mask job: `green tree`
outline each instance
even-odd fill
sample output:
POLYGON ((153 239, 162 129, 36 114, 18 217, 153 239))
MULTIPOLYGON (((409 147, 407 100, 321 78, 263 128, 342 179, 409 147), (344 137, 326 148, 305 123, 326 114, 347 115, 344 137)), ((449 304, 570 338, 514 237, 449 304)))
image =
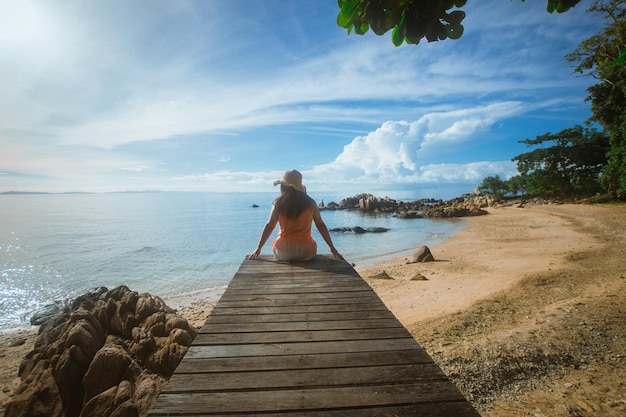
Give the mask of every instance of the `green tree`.
POLYGON ((592 120, 598 123, 610 133, 610 149, 608 153, 608 162, 603 174, 602 183, 605 188, 613 197, 626 198, 626 18, 626 5, 624 0, 597 0, 588 11, 602 16, 607 22, 603 31, 582 42, 572 53, 566 56, 567 61, 577 64, 575 71, 580 74, 598 79, 599 83, 588 88, 589 95, 587 100, 591 102, 592 120))
POLYGON ((603 132, 578 126, 566 129, 556 134, 547 133, 532 140, 528 139, 520 141, 530 147, 538 145, 542 147, 514 157, 513 161, 517 162, 518 170, 521 174, 524 185, 529 194, 534 195, 556 196, 568 198, 589 196, 601 191, 600 175, 607 162, 606 153, 609 147, 609 137, 603 132))
POLYGON ((496 177, 491 176, 484 178, 478 189, 481 193, 494 195, 498 198, 502 198, 509 190, 506 182, 498 175, 494 176, 496 177))
MULTIPOLYGON (((402 43, 417 44, 425 37, 430 42, 448 39, 457 39, 462 36, 464 29, 462 22, 465 17, 465 11, 451 9, 464 7, 468 0, 338 0, 339 12, 337 18, 338 25, 346 29, 349 35, 353 30, 357 34, 362 35, 368 32, 370 28, 378 35, 382 35, 392 29, 391 39, 394 45, 399 47, 402 43)), ((567 11, 581 0, 547 0, 547 11, 561 13, 567 11)))
POLYGON ((527 180, 526 175, 517 175, 510 178, 506 181, 506 185, 510 193, 514 195, 525 194, 528 192, 527 180))

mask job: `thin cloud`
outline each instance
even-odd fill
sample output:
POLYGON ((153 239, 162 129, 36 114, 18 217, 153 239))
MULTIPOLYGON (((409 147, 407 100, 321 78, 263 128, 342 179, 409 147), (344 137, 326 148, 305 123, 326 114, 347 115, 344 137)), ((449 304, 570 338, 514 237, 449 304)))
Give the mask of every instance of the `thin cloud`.
POLYGON ((460 40, 394 48, 387 36, 348 36, 335 24, 337 5, 308 1, 163 1, 157 8, 144 1, 107 2, 16 2, 0 0, 0 72, 0 168, 5 189, 55 184, 56 189, 119 189, 124 187, 211 190, 255 190, 281 176, 275 166, 295 164, 310 177, 313 185, 351 184, 380 185, 463 178, 460 172, 505 173, 507 164, 480 162, 507 159, 507 155, 477 155, 462 151, 485 143, 498 126, 544 108, 540 128, 564 127, 585 112, 583 100, 589 80, 573 78, 560 57, 600 26, 585 14, 582 5, 562 16, 550 15, 536 5, 492 0, 467 4, 466 34, 460 40), (31 174, 50 181, 11 181, 31 174))

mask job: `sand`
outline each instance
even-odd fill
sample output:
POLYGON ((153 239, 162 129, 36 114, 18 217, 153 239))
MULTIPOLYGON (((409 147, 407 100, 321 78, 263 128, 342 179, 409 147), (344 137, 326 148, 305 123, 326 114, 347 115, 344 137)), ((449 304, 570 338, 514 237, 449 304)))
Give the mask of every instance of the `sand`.
MULTIPOLYGON (((370 284, 390 309, 485 417, 544 416, 626 416, 626 296, 626 208, 624 204, 600 205, 565 204, 524 207, 491 208, 486 216, 470 218, 465 228, 441 244, 430 248, 436 262, 407 264, 408 258, 401 258, 371 266, 355 268, 370 284), (370 278, 384 272, 394 279, 370 278)), ((22 357, 33 347, 34 331, 0 335, 0 410, 20 382, 16 372, 22 357), (10 347, 9 343, 24 340, 23 344, 10 347)), ((210 303, 199 302, 178 311, 197 327, 201 326, 212 308, 210 303)))

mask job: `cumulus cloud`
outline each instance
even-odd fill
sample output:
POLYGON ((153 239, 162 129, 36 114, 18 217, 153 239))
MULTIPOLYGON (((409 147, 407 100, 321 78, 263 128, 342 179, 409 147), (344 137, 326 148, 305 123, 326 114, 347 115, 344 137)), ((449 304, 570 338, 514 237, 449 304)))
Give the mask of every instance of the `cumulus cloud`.
POLYGON ((520 102, 502 102, 468 108, 437 112, 426 114, 414 121, 388 121, 367 135, 354 138, 332 162, 318 166, 311 170, 311 174, 318 179, 324 176, 346 180, 353 179, 378 183, 388 182, 393 183, 474 182, 495 173, 511 176, 515 173, 515 167, 510 161, 498 162, 473 161, 468 163, 451 164, 447 163, 433 164, 428 162, 450 153, 450 146, 462 143, 470 144, 479 140, 481 131, 504 119, 527 111, 520 102))

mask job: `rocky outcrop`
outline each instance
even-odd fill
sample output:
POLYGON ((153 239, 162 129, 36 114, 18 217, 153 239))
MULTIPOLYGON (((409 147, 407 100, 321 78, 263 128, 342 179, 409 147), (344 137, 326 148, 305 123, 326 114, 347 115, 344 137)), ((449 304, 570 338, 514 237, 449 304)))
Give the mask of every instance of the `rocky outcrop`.
POLYGON ((483 208, 494 206, 497 202, 493 197, 476 194, 467 194, 455 199, 447 201, 431 199, 423 199, 410 202, 405 202, 387 197, 376 197, 370 194, 360 194, 346 198, 337 203, 331 202, 320 208, 324 210, 358 210, 362 212, 389 213, 399 218, 409 219, 422 218, 448 218, 483 215, 488 214, 483 208))
POLYGON ((5 417, 79 417, 102 416, 135 417, 146 415, 167 379, 173 372, 197 334, 197 330, 167 306, 160 298, 132 291, 123 285, 114 289, 99 288, 69 303, 58 303, 35 315, 30 322, 41 326, 34 348, 21 363, 19 373, 22 381, 13 400, 6 406, 5 417))

